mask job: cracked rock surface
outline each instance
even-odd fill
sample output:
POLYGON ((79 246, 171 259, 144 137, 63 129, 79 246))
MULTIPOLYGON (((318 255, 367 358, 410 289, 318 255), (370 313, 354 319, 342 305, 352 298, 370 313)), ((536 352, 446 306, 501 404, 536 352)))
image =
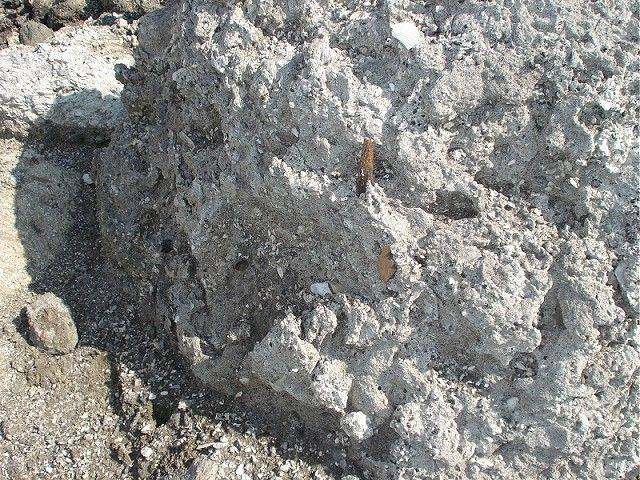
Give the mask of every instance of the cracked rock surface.
POLYGON ((184 0, 141 18, 135 66, 122 73, 128 122, 120 127, 98 166, 97 187, 103 245, 111 261, 129 275, 150 318, 168 331, 195 374, 205 384, 283 418, 297 417, 308 427, 340 431, 366 476, 384 479, 634 478, 639 473, 638 316, 638 19, 629 2, 452 2, 266 1, 224 2, 184 0), (359 151, 367 137, 375 143, 375 182, 356 195, 359 151))

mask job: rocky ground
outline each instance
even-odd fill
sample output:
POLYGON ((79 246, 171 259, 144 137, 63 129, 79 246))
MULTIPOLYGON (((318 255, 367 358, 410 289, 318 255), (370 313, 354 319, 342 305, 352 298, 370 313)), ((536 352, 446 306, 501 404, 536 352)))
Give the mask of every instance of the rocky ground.
POLYGON ((101 18, 106 22, 112 21, 119 16, 131 20, 160 7, 161 3, 157 0, 34 0, 30 1, 6 0, 0 6, 0 48, 15 44, 34 45, 49 41, 54 37, 54 32, 65 26, 80 24, 88 20, 101 18))
MULTIPOLYGON (((17 273, 10 284, 4 283, 0 303, 0 479, 111 479, 115 478, 310 479, 340 478, 339 473, 348 470, 338 449, 325 448, 333 439, 304 440, 301 425, 294 420, 288 425, 269 424, 258 415, 250 416, 242 406, 242 399, 226 399, 199 387, 154 331, 139 323, 133 301, 127 298, 103 262, 95 217, 95 191, 88 177, 97 149, 81 145, 64 146, 59 143, 21 143, 6 139, 0 147, 3 220, 7 220, 7 205, 29 201, 30 217, 17 219, 22 237, 30 234, 32 249, 22 279, 32 279, 21 285, 17 273), (71 354, 53 355, 31 345, 25 307, 33 304, 42 292, 53 292, 69 307, 79 333, 79 344, 71 354), (211 476, 197 476, 209 471, 211 476)), ((24 250, 3 232, 3 246, 24 250)))

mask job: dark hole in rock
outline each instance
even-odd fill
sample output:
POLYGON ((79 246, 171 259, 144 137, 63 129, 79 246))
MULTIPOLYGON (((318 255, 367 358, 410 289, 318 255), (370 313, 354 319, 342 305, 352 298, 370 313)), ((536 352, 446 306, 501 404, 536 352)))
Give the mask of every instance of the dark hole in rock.
POLYGON ((161 400, 152 403, 152 416, 157 426, 165 425, 169 420, 174 412, 174 409, 171 403, 168 401, 161 400))
POLYGON ((161 242, 161 252, 164 253, 170 253, 173 247, 173 243, 171 239, 166 239, 161 242))
POLYGON ((432 214, 445 216, 454 220, 458 220, 477 217, 479 215, 479 211, 475 205, 473 199, 468 195, 462 192, 440 190, 436 192, 436 202, 430 206, 429 211, 432 214))
POLYGON ((233 268, 237 271, 241 272, 245 271, 248 267, 249 263, 247 259, 241 259, 235 263, 233 268))

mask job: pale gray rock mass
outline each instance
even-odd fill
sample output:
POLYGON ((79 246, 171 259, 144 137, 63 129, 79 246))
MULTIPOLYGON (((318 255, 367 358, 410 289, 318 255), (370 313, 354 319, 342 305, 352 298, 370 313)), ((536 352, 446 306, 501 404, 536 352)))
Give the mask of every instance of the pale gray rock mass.
POLYGON ((630 2, 498 1, 457 2, 268 0, 237 2, 183 0, 142 18, 135 66, 123 73, 128 123, 119 128, 98 167, 97 184, 104 247, 110 259, 131 277, 149 314, 168 332, 201 381, 286 418, 295 411, 308 427, 341 430, 352 445, 350 458, 377 479, 631 479, 639 473, 638 316, 638 11, 630 2), (354 194, 360 150, 365 137, 376 144, 376 181, 361 197, 354 194))
POLYGON ((132 64, 130 48, 125 39, 121 28, 115 26, 111 28, 84 26, 79 28, 66 28, 58 31, 47 43, 34 46, 18 46, 0 51, 0 136, 22 139, 40 132, 46 136, 54 134, 64 137, 81 134, 99 142, 109 138, 111 130, 122 121, 123 108, 119 98, 122 85, 116 78, 114 64, 132 64))

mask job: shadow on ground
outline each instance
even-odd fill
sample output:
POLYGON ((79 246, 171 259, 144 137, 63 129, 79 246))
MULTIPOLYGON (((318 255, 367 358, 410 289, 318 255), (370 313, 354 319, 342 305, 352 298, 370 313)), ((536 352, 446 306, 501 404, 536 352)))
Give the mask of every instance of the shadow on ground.
MULTIPOLYGON (((127 279, 112 271, 102 257, 96 211, 93 164, 108 140, 108 132, 62 129, 50 125, 33 131, 13 172, 17 185, 15 200, 16 225, 27 261, 27 270, 32 279, 30 290, 35 293, 52 292, 64 300, 72 312, 79 331, 80 343, 74 355, 82 355, 86 352, 104 352, 111 370, 106 382, 109 392, 109 405, 120 423, 114 431, 110 454, 122 467, 122 476, 134 478, 177 478, 195 456, 212 452, 206 445, 226 436, 241 439, 262 438, 266 446, 264 456, 257 455, 260 461, 273 461, 273 469, 285 460, 304 461, 309 477, 293 474, 292 478, 314 478, 314 472, 321 470, 333 475, 348 471, 342 450, 331 449, 305 433, 301 424, 282 425, 257 414, 248 414, 239 403, 198 387, 189 373, 171 351, 169 340, 150 323, 139 321, 135 299, 131 295, 127 279), (153 448, 153 455, 145 455, 144 447, 153 448)), ((54 118, 67 113, 58 110, 96 100, 96 92, 90 91, 63 97, 52 107, 49 117, 54 118)), ((22 316, 15 323, 26 342, 28 337, 22 316)), ((89 398, 92 385, 88 378, 87 393, 89 398)), ((241 451, 233 456, 241 458, 241 451)))

